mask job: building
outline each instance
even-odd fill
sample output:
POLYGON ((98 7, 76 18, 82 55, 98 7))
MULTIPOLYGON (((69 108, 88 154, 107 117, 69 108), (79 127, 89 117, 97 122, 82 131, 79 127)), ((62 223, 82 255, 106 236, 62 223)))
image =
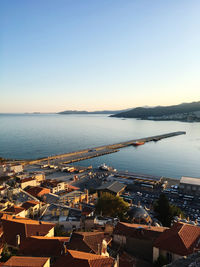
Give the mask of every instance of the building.
POLYGON ((64 252, 65 254, 65 248, 69 241, 70 237, 52 237, 36 236, 32 236, 27 238, 20 244, 19 253, 23 255, 29 256, 50 257, 60 257, 64 252))
POLYGON ((58 204, 53 203, 53 204, 48 205, 47 209, 44 212, 41 218, 42 221, 45 221, 50 222, 55 224, 59 223, 59 225, 62 225, 67 231, 71 231, 75 229, 80 229, 81 227, 81 210, 69 207, 69 206, 58 204))
POLYGON ((120 247, 126 249, 124 250, 132 254, 133 255, 138 258, 140 258, 149 262, 153 262, 153 249, 155 240, 168 228, 163 227, 147 226, 148 225, 124 223, 120 222, 116 225, 116 226, 113 232, 113 242, 120 247))
POLYGON ((180 192, 182 192, 188 194, 200 195, 200 178, 183 177, 182 177, 180 181, 180 185, 179 188, 180 192))
POLYGON ((50 258, 34 257, 30 257, 16 256, 12 256, 9 260, 4 263, 0 266, 7 267, 29 267, 50 267, 50 258))
POLYGON ((114 181, 112 182, 108 182, 104 184, 103 184, 99 187, 97 189, 98 194, 99 198, 102 194, 103 193, 108 193, 113 194, 117 196, 121 195, 124 190, 126 187, 127 186, 122 183, 116 182, 118 181, 114 181))
POLYGON ((30 200, 25 202, 21 205, 22 209, 23 207, 25 211, 25 216, 21 216, 23 217, 28 216, 26 217, 32 216, 32 217, 36 216, 40 214, 40 211, 42 207, 42 203, 38 201, 30 200))
POLYGON ((48 188, 52 191, 50 192, 54 194, 61 191, 63 191, 65 190, 65 182, 54 179, 47 179, 49 180, 45 180, 42 184, 43 187, 48 188))
POLYGON ((25 217, 26 213, 25 214, 25 210, 24 208, 19 206, 14 205, 12 206, 7 208, 2 211, 4 213, 6 213, 18 216, 25 217))
POLYGON ((75 266, 94 267, 100 266, 113 267, 117 267, 117 262, 112 258, 94 254, 77 251, 71 250, 67 250, 67 251, 66 255, 63 256, 58 259, 54 265, 54 267, 62 267, 75 266))
POLYGON ((68 245, 68 248, 72 250, 76 250, 84 252, 92 253, 104 256, 109 256, 108 252, 107 251, 107 247, 111 242, 112 238, 104 233, 105 232, 73 232, 68 245))
POLYGON ((19 173, 23 172, 23 166, 20 164, 16 164, 18 165, 11 165, 7 166, 7 170, 8 172, 19 173))
POLYGON ((200 227, 197 226, 184 223, 177 222, 169 229, 167 229, 156 239, 154 243, 153 256, 154 261, 157 260, 160 255, 166 257, 169 262, 172 262, 184 256, 187 256, 191 254, 200 250, 200 227))
POLYGON ((38 187, 31 187, 27 189, 26 188, 26 192, 30 194, 31 195, 36 198, 40 198, 44 195, 50 193, 50 189, 48 188, 41 187, 37 186, 38 187))
POLYGON ((131 207, 130 208, 128 212, 129 219, 132 223, 145 224, 152 224, 152 220, 150 216, 147 211, 143 207, 139 205, 137 206, 138 205, 134 205, 131 207))
POLYGON ((75 190, 76 191, 72 191, 68 193, 58 194, 60 198, 60 202, 69 204, 69 206, 70 204, 73 208, 75 204, 80 202, 85 201, 87 202, 88 200, 88 192, 84 192, 75 190))
POLYGON ((4 234, 3 235, 4 241, 10 246, 15 248, 19 246, 21 242, 25 240, 27 237, 34 236, 47 236, 51 237, 54 236, 54 230, 55 224, 45 222, 37 221, 26 218, 19 217, 6 214, 4 214, 1 219, 4 234))
POLYGON ((25 178, 20 180, 20 185, 22 189, 26 188, 26 187, 30 186, 34 187, 39 185, 39 184, 36 179, 35 179, 31 177, 27 178, 25 178))

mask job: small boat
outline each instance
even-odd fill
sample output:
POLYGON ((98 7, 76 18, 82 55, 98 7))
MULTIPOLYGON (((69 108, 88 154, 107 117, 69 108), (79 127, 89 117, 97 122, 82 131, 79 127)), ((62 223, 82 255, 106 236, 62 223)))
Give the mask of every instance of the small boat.
POLYGON ((135 146, 144 145, 145 143, 146 142, 142 142, 136 141, 138 142, 135 142, 131 145, 135 146))

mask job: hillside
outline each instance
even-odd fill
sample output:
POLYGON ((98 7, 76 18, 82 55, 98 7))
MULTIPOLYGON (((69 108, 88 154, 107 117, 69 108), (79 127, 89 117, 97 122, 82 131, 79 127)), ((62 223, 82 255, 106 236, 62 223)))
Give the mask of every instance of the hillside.
POLYGON ((186 103, 178 104, 180 105, 166 106, 159 106, 152 108, 148 108, 138 107, 131 110, 125 112, 121 112, 110 116, 113 117, 134 118, 146 119, 159 120, 170 120, 191 121, 200 121, 200 101, 198 102, 186 103))

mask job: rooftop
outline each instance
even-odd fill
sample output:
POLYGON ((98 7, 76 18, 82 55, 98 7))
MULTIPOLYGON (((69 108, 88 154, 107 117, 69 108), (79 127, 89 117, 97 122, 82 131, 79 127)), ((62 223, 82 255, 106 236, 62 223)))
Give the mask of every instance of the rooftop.
POLYGON ((158 238, 155 242, 154 246, 163 250, 169 251, 176 254, 183 256, 185 256, 191 254, 196 250, 200 250, 200 227, 193 225, 178 222, 174 224, 171 228, 164 231, 158 238))
POLYGON ((41 203, 39 201, 29 200, 30 201, 25 201, 27 202, 23 203, 21 207, 25 209, 26 210, 39 204, 41 203))
POLYGON ((81 252, 80 251, 68 250, 66 255, 62 257, 59 258, 59 259, 54 266, 57 267, 75 266, 86 267, 96 267, 100 266, 113 267, 115 262, 113 258, 109 257, 106 257, 89 253, 81 252))
POLYGON ((111 181, 113 182, 110 182, 103 184, 99 187, 98 186, 97 190, 106 190, 104 189, 111 191, 115 193, 119 193, 120 191, 126 187, 127 186, 123 184, 116 181, 111 181))
POLYGON ((34 257, 28 257, 16 256, 12 256, 8 261, 3 264, 3 266, 23 267, 43 267, 45 264, 49 259, 50 258, 34 257))
POLYGON ((180 184, 189 184, 196 185, 200 186, 200 178, 185 177, 182 177, 180 181, 180 184))
POLYGON ((102 245, 102 241, 105 240, 106 240, 109 244, 112 239, 111 237, 107 236, 105 236, 104 232, 74 232, 71 237, 70 243, 69 243, 68 247, 71 249, 80 251, 89 252, 98 253, 99 245, 101 246, 102 245))
POLYGON ((115 228, 113 234, 126 236, 133 237, 140 239, 149 239, 154 240, 162 233, 168 228, 165 227, 151 226, 140 224, 134 224, 118 222, 118 223, 115 228))
POLYGON ((13 206, 10 207, 5 209, 5 210, 2 211, 5 212, 16 214, 16 215, 25 210, 23 207, 21 207, 13 205, 13 206))

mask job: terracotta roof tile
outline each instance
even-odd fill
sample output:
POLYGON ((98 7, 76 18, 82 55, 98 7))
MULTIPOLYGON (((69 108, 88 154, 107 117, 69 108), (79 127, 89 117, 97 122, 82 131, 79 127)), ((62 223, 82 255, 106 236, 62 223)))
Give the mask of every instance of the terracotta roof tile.
POLYGON ((25 210, 23 207, 13 205, 13 206, 8 208, 2 211, 4 212, 13 213, 11 214, 16 214, 16 215, 25 210))
POLYGON ((116 226, 113 232, 114 235, 122 235, 130 237, 134 237, 139 239, 143 239, 154 240, 164 231, 169 228, 163 227, 151 226, 140 224, 135 224, 125 223, 119 222, 116 226))
POLYGON ((55 267, 64 267, 71 266, 88 267, 110 267, 114 266, 115 261, 114 259, 110 257, 106 257, 98 255, 94 255, 94 254, 77 251, 72 250, 68 250, 66 255, 62 257, 58 260, 54 266, 55 267))
POLYGON ((15 216, 7 215, 4 214, 1 219, 4 233, 3 236, 6 243, 10 245, 16 246, 16 237, 19 233, 20 237, 21 242, 22 241, 27 237, 35 235, 46 236, 49 232, 55 225, 50 223, 42 222, 37 221, 28 219, 29 218, 24 218, 15 216))
POLYGON ((178 222, 180 223, 175 223, 171 228, 164 231, 158 238, 155 242, 154 246, 163 250, 166 250, 176 254, 184 256, 192 253, 196 250, 200 250, 200 227, 197 226, 178 222))
POLYGON ((64 251, 65 251, 64 244, 64 243, 69 241, 69 237, 44 237, 33 236, 27 238, 21 243, 19 253, 24 254, 22 255, 41 256, 61 256, 64 251))
POLYGON ((43 267, 45 263, 49 260, 49 258, 35 257, 25 257, 17 256, 13 256, 6 262, 5 262, 3 266, 22 267, 43 267))
POLYGON ((35 201, 31 200, 29 201, 27 201, 23 203, 21 207, 22 207, 26 210, 39 204, 41 203, 39 201, 35 201))
POLYGON ((99 246, 100 244, 100 249, 102 244, 103 239, 105 239, 108 243, 111 241, 111 237, 106 237, 104 233, 105 232, 76 232, 72 234, 71 239, 68 246, 69 249, 82 251, 87 252, 99 253, 98 252, 99 246))

